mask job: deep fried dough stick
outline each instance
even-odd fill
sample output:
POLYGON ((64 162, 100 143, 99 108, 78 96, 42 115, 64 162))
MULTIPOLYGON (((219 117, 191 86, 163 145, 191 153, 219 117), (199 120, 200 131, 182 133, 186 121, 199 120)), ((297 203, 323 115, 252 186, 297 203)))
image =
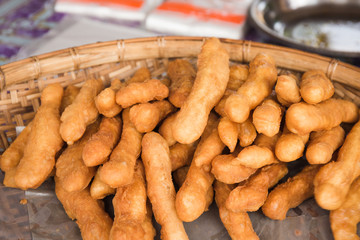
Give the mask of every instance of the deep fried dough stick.
POLYGON ((244 166, 240 164, 231 164, 235 162, 234 159, 235 157, 231 154, 228 155, 219 155, 215 157, 212 161, 212 167, 211 172, 215 177, 217 180, 225 183, 228 184, 238 183, 243 181, 249 178, 252 174, 256 172, 257 168, 251 168, 244 166))
POLYGON ((268 137, 260 133, 255 140, 254 145, 249 146, 240 151, 240 152, 236 158, 234 158, 234 163, 241 164, 248 167, 253 168, 258 168, 278 162, 275 156, 274 152, 276 143, 281 133, 279 133, 272 137, 268 137))
POLYGON ((358 222, 360 222, 360 178, 357 178, 352 184, 346 198, 345 202, 341 206, 341 207, 337 209, 330 212, 330 219, 331 227, 333 234, 335 240, 358 240, 359 238, 356 232, 358 222))
POLYGON ((65 109, 61 116, 60 134, 64 141, 65 141, 70 145, 76 141, 81 138, 85 131, 87 126, 94 122, 97 118, 99 113, 95 105, 94 99, 97 94, 103 89, 103 84, 101 80, 95 79, 88 79, 84 84, 80 90, 79 94, 75 98, 74 102, 65 109))
POLYGON ((177 59, 168 63, 168 68, 167 73, 171 81, 169 96, 169 101, 175 106, 179 108, 181 107, 189 95, 195 79, 196 71, 190 62, 186 60, 181 59, 177 59))
POLYGON ((61 104, 60 109, 60 113, 62 113, 65 109, 67 106, 71 105, 80 91, 80 88, 73 85, 68 85, 70 86, 67 86, 64 92, 64 93, 61 104))
POLYGON ((160 126, 158 131, 167 142, 169 146, 175 145, 176 141, 173 135, 172 124, 174 123, 177 113, 177 112, 173 114, 172 114, 165 119, 160 126))
POLYGON ((173 137, 179 142, 185 144, 191 143, 200 138, 207 124, 208 117, 213 107, 218 103, 225 91, 229 76, 229 55, 218 39, 214 38, 206 40, 198 57, 198 69, 195 81, 190 93, 177 115, 174 123, 173 124, 173 137))
POLYGON ((238 137, 240 142, 240 146, 243 147, 249 146, 253 143, 257 136, 257 133, 255 127, 252 122, 252 117, 250 116, 247 120, 242 123, 239 124, 238 137))
POLYGON ((342 122, 352 123, 357 121, 359 116, 359 110, 357 106, 353 103, 349 101, 340 99, 335 99, 333 98, 315 105, 308 104, 304 102, 297 103, 290 106, 287 111, 286 116, 286 124, 288 128, 291 132, 303 135, 311 132, 312 131, 329 130, 334 127, 338 126, 342 122))
POLYGON ((226 101, 226 99, 232 94, 237 92, 232 90, 226 89, 224 94, 218 103, 216 104, 214 108, 215 112, 217 112, 220 116, 225 117, 226 117, 225 108, 224 110, 226 101))
POLYGON ((292 74, 287 74, 289 75, 281 75, 278 77, 275 89, 277 100, 284 106, 289 107, 291 104, 300 102, 301 98, 299 86, 299 80, 296 76, 292 74))
POLYGON ((99 167, 96 173, 94 178, 91 183, 90 190, 90 195, 95 199, 102 199, 107 196, 113 194, 115 194, 116 190, 117 189, 112 188, 108 185, 101 181, 99 175, 99 169, 100 171, 101 167, 99 167))
POLYGON ((303 74, 302 79, 300 85, 300 90, 301 96, 304 100, 306 102, 310 104, 316 104, 326 100, 332 97, 335 91, 332 82, 328 79, 323 71, 319 70, 309 70, 303 74))
POLYGON ((151 132, 144 135, 142 142, 142 159, 144 164, 147 183, 147 191, 153 210, 156 221, 161 225, 161 238, 165 240, 174 239, 180 240, 183 239, 188 239, 182 222, 177 215, 175 207, 175 191, 171 175, 171 164, 169 156, 169 148, 165 140, 158 134, 154 132, 151 132))
POLYGON ((232 153, 235 149, 237 143, 239 132, 239 124, 234 122, 233 122, 226 117, 222 117, 218 125, 218 133, 221 140, 229 149, 232 153))
POLYGON ((138 131, 142 133, 149 132, 153 130, 161 120, 162 120, 171 112, 175 111, 175 108, 169 101, 163 100, 157 101, 150 103, 144 103, 135 105, 130 108, 130 120, 135 126, 138 131))
POLYGON ((151 78, 151 74, 150 70, 146 67, 142 67, 138 69, 130 79, 126 82, 127 84, 132 83, 139 82, 143 82, 151 78))
POLYGON ((170 147, 170 158, 171 162, 172 170, 173 171, 186 165, 190 165, 192 159, 198 142, 196 142, 189 144, 185 144, 177 143, 170 147))
POLYGON ((133 178, 134 171, 134 167, 137 159, 140 155, 141 147, 142 134, 137 131, 135 127, 131 122, 129 118, 129 109, 125 109, 122 113, 122 117, 123 125, 122 133, 120 141, 111 154, 109 161, 105 163, 99 173, 100 175, 100 179, 105 183, 114 188, 130 184, 133 178))
POLYGON ((229 78, 228 84, 227 85, 227 89, 233 90, 236 91, 246 80, 249 74, 249 67, 246 65, 241 64, 239 65, 234 65, 230 67, 229 78))
POLYGON ((324 164, 330 161, 335 150, 339 148, 343 144, 345 136, 345 131, 340 125, 332 129, 316 132, 312 132, 310 135, 310 140, 307 147, 306 153, 306 157, 307 161, 311 164, 324 164))
POLYGON ((78 192, 68 192, 64 189, 62 184, 57 181, 57 177, 55 177, 55 192, 58 198, 62 204, 68 216, 72 219, 76 219, 81 232, 82 239, 87 240, 100 240, 109 239, 110 232, 113 222, 109 215, 105 211, 100 201, 92 198, 88 188, 78 192))
POLYGON ((5 172, 10 170, 16 167, 19 163, 24 154, 24 149, 26 145, 29 136, 32 128, 32 122, 30 122, 16 138, 14 141, 6 150, 1 156, 0 167, 1 165, 1 170, 5 172))
POLYGON ((283 109, 278 103, 271 99, 265 99, 262 104, 256 107, 253 113, 253 123, 258 133, 261 133, 269 137, 271 137, 278 133, 280 128, 280 124, 282 119, 283 113, 283 109))
POLYGON ((240 240, 244 239, 251 240, 257 240, 259 239, 253 229, 251 221, 247 213, 243 212, 236 213, 231 211, 226 208, 225 203, 233 187, 218 181, 215 181, 214 185, 215 193, 215 200, 218 207, 221 220, 222 221, 230 236, 234 240, 240 240))
POLYGON ((353 126, 353 127, 345 139, 344 143, 340 149, 338 156, 337 161, 329 163, 322 167, 314 180, 315 190, 315 198, 320 207, 325 209, 332 210, 339 208, 344 201, 348 192, 352 182, 360 175, 360 121, 353 126))
POLYGON ((3 184, 7 187, 16 188, 20 188, 16 185, 15 181, 16 167, 14 168, 12 168, 6 171, 4 177, 3 184))
POLYGON ((128 84, 127 86, 120 89, 116 94, 116 103, 120 105, 121 107, 126 108, 138 103, 145 103, 154 100, 161 100, 167 97, 169 93, 169 90, 167 86, 163 84, 160 80, 155 79, 151 79, 144 82, 136 82, 128 84))
POLYGON ((38 110, 32 122, 31 131, 24 149, 24 154, 17 167, 15 175, 15 182, 18 187, 24 190, 30 188, 37 188, 44 182, 53 169, 55 162, 55 154, 61 149, 63 142, 59 133, 60 119, 59 110, 63 93, 63 89, 60 84, 51 84, 44 89, 41 95, 41 100, 42 104, 38 110))
POLYGON ((251 176, 244 184, 240 184, 239 186, 232 190, 226 202, 226 208, 234 212, 238 212, 257 211, 264 203, 268 195, 268 189, 272 187, 288 173, 288 170, 285 163, 280 163, 263 167, 259 172, 251 176))
POLYGON ((289 209, 294 208, 299 205, 304 201, 309 198, 313 196, 314 192, 314 186, 313 182, 316 175, 321 165, 311 165, 305 167, 302 171, 293 177, 288 179, 285 183, 279 185, 273 190, 270 193, 262 208, 263 213, 268 217, 272 219, 279 220, 284 220, 289 209))
POLYGON ((285 125, 283 131, 283 132, 279 139, 278 140, 275 147, 275 154, 278 159, 283 162, 289 162, 294 161, 300 158, 303 154, 305 147, 305 146, 309 139, 310 134, 309 133, 302 135, 296 134, 289 131, 285 125))
POLYGON ((236 94, 230 95, 225 104, 225 111, 230 120, 240 123, 245 121, 249 117, 250 111, 258 105, 271 93, 272 89, 275 84, 277 77, 277 72, 274 60, 269 55, 263 54, 258 54, 250 63, 249 75, 247 79, 243 85, 238 89, 236 94))
POLYGON ((99 165, 105 162, 115 146, 118 142, 121 134, 122 122, 120 117, 108 118, 104 117, 101 121, 98 131, 94 134, 93 134, 84 147, 82 154, 82 158, 86 166, 90 167, 99 165))
POLYGON ((68 146, 56 161, 56 174, 58 181, 62 185, 65 190, 69 192, 73 192, 82 190, 87 187, 97 170, 93 167, 87 167, 84 163, 82 157, 82 152, 84 147, 90 138, 98 129, 100 122, 98 119, 96 122, 87 127, 86 131, 82 138, 73 144, 68 146))

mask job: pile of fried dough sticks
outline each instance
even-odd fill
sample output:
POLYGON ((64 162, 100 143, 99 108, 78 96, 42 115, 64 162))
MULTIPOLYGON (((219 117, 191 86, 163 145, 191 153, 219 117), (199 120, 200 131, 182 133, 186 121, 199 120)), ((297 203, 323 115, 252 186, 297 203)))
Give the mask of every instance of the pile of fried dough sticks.
POLYGON ((168 62, 167 79, 151 79, 150 70, 141 67, 128 81, 113 80, 110 86, 105 89, 101 80, 89 79, 79 88, 70 85, 65 90, 58 84, 48 85, 42 92, 41 105, 32 121, 21 133, 1 157, 1 168, 5 173, 4 185, 22 189, 37 188, 50 176, 54 176, 56 194, 70 218, 76 219, 83 239, 154 239, 155 232, 152 222, 152 213, 161 227, 161 238, 175 240, 188 239, 182 223, 193 221, 206 211, 214 198, 220 212, 220 218, 232 239, 258 239, 247 213, 261 209, 269 219, 284 220, 289 209, 298 206, 305 200, 314 196, 319 206, 330 211, 331 228, 335 239, 359 239, 356 234, 356 226, 360 219, 360 135, 359 110, 354 103, 334 97, 334 86, 321 70, 309 70, 301 76, 290 73, 278 74, 274 60, 266 54, 259 54, 247 65, 233 65, 229 63, 229 55, 217 38, 210 38, 205 41, 197 60, 197 71, 188 60, 180 59, 168 62), (287 163, 297 160, 303 156, 308 163, 299 173, 278 184, 288 173, 287 163), (102 198, 113 193, 114 221, 104 210, 102 198), (347 134, 342 127, 341 123, 355 124, 347 134), (173 180, 180 187, 175 191, 173 180))

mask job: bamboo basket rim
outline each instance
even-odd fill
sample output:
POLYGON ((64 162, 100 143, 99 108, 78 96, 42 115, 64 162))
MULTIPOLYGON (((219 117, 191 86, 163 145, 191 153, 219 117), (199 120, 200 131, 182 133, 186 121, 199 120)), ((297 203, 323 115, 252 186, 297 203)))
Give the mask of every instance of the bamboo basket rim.
MULTIPOLYGON (((206 37, 161 36, 163 37, 153 37, 137 38, 100 42, 68 48, 30 57, 0 66, 0 90, 1 90, 16 83, 20 83, 48 76, 109 63, 113 63, 128 60, 138 60, 148 58, 165 58, 196 57, 199 52, 206 37)), ((238 40, 219 38, 230 54, 230 59, 234 61, 249 62, 257 53, 262 52, 270 54, 275 60, 277 67, 285 68, 304 72, 313 68, 323 70, 330 79, 356 89, 360 91, 360 68, 333 58, 322 56, 317 54, 282 46, 245 40, 238 40)))

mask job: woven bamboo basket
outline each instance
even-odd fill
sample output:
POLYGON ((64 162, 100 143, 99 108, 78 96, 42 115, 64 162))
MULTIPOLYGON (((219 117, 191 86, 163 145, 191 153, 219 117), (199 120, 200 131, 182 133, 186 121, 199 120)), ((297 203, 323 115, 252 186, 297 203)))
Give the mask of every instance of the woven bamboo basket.
MULTIPOLYGON (((195 60, 200 51, 205 38, 199 37, 153 37, 103 42, 65 49, 32 57, 1 66, 0 71, 0 87, 1 91, 0 108, 0 148, 4 151, 16 136, 16 126, 23 126, 28 124, 34 116, 36 111, 40 104, 40 93, 47 84, 59 83, 64 87, 71 84, 80 85, 87 79, 95 77, 103 80, 106 86, 115 78, 127 80, 138 68, 145 66, 149 68, 154 78, 161 77, 166 73, 168 61, 175 58, 184 58, 195 60)), ((334 83, 337 96, 354 102, 360 107, 360 68, 342 62, 338 60, 288 48, 261 43, 240 40, 220 39, 230 54, 230 58, 233 63, 247 63, 261 51, 272 56, 275 60, 279 70, 291 70, 297 72, 302 72, 312 69, 322 69, 334 83)))

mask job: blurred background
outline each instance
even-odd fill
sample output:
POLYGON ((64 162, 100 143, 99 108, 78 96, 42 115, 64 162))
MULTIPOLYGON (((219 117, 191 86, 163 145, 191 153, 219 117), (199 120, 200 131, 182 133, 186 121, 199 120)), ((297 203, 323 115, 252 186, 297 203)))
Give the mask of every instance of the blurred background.
POLYGON ((212 36, 236 39, 244 39, 253 41, 278 44, 331 56, 359 66, 360 48, 360 1, 356 0, 206 0, 32 0, 0 0, 0 65, 31 56, 64 48, 102 41, 162 35, 205 36, 212 36))

